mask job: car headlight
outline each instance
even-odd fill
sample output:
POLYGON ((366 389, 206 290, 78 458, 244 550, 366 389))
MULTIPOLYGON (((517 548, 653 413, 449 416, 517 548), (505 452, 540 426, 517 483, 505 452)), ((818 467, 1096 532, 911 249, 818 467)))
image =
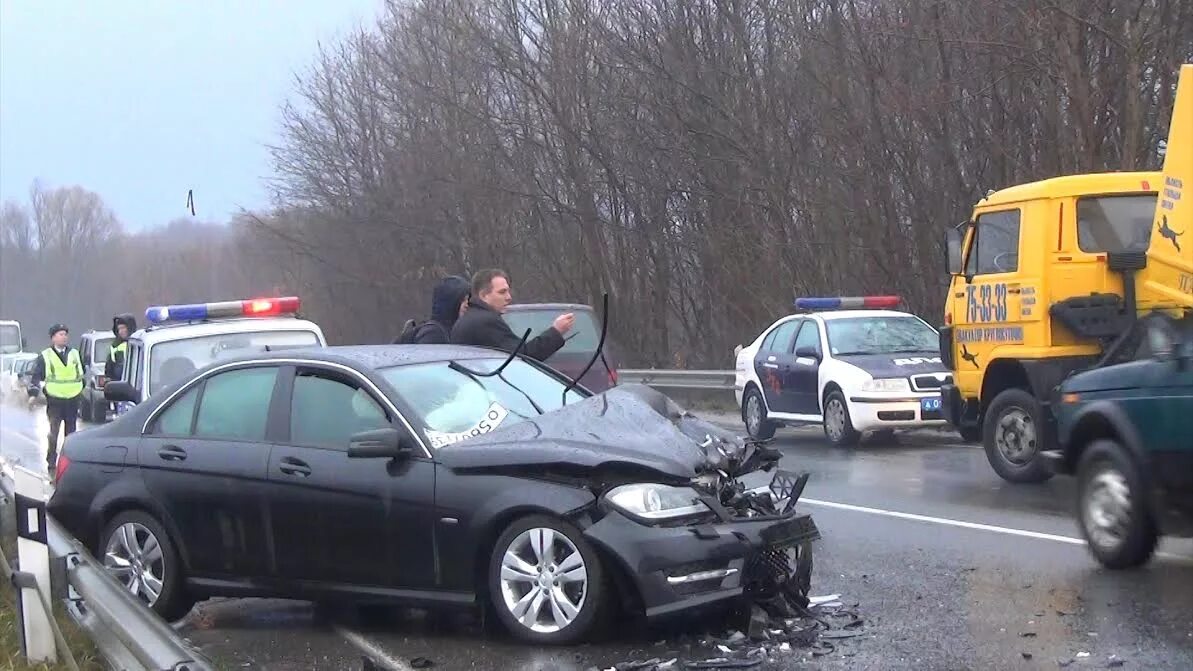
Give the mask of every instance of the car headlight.
POLYGON ((878 378, 869 380, 863 383, 861 389, 867 392, 910 392, 910 386, 907 378, 878 378))
POLYGON ((699 495, 693 489, 686 487, 677 487, 653 483, 637 483, 616 487, 606 495, 606 499, 617 508, 631 516, 648 520, 669 520, 708 513, 712 510, 699 499, 699 495))

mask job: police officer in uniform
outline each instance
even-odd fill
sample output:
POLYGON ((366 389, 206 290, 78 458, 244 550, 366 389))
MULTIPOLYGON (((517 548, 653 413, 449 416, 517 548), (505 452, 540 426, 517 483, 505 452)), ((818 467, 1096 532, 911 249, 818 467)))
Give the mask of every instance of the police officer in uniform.
POLYGON ((113 318, 113 326, 112 330, 115 337, 115 341, 109 350, 106 361, 105 370, 105 376, 110 380, 122 380, 124 367, 127 356, 127 341, 129 337, 136 329, 136 320, 131 314, 122 314, 113 318))
POLYGON ((56 468, 59 425, 65 424, 64 438, 76 430, 79 403, 83 389, 83 369, 78 351, 68 345, 69 331, 65 325, 56 324, 49 330, 51 346, 42 351, 34 366, 30 395, 37 394, 37 385, 43 381, 50 429, 49 428, 47 463, 49 471, 56 468))

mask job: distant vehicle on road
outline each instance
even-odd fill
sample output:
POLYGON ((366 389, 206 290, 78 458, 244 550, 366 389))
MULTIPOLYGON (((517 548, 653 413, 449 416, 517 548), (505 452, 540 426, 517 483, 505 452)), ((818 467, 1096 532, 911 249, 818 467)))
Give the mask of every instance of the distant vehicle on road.
MULTIPOLYGON (((699 420, 647 386, 626 385, 595 396, 540 362, 487 349, 446 345, 383 345, 265 352, 214 362, 167 385, 112 423, 68 436, 59 459, 49 512, 106 563, 111 574, 167 620, 185 615, 196 599, 222 595, 364 600, 441 607, 488 606, 511 632, 529 642, 552 644, 580 640, 619 606, 653 619, 757 594, 761 598, 808 592, 812 541, 820 536, 810 516, 793 508, 807 478, 774 468, 781 454, 699 420), (773 471, 771 485, 747 490, 737 478, 759 470, 773 471)), ((108 382, 108 395, 137 397, 129 382, 108 382)))
POLYGON ((895 307, 901 300, 896 296, 803 298, 795 300, 796 309, 808 311, 780 318, 736 354, 735 394, 749 435, 760 440, 772 437, 780 426, 798 423, 822 423, 827 439, 836 446, 855 445, 864 432, 942 426, 940 387, 953 379, 941 361, 937 331, 914 314, 878 308, 895 307))
POLYGON ((1094 557, 1106 567, 1117 569, 1135 567, 1146 563, 1153 553, 1160 535, 1193 536, 1193 314, 1179 322, 1163 314, 1148 316, 1146 340, 1135 360, 1075 374, 1062 384, 1055 404, 1060 448, 1042 453, 1052 473, 1075 474, 1078 480, 1077 514, 1081 531, 1094 557))
POLYGON ((26 340, 22 334, 21 326, 19 322, 14 320, 0 320, 0 356, 3 356, 23 352, 27 344, 26 340))
POLYGON ((302 303, 298 297, 279 297, 179 305, 154 306, 146 310, 148 325, 130 336, 122 380, 134 390, 131 397, 126 393, 116 400, 107 394, 107 383, 104 387, 106 401, 116 402, 116 415, 123 414, 134 404, 142 402, 168 385, 186 378, 196 370, 210 363, 250 353, 326 345, 325 337, 316 323, 296 317, 302 303))
MULTIPOLYGON (((590 305, 578 304, 551 303, 527 303, 508 305, 503 317, 517 336, 521 336, 529 327, 532 337, 552 325, 554 319, 561 314, 572 312, 576 318, 573 328, 565 337, 565 346, 543 362, 573 379, 580 374, 596 352, 600 338, 601 328, 599 317, 590 305)), ((590 391, 600 393, 616 385, 618 381, 618 357, 619 347, 608 334, 600 357, 579 382, 590 391)))
POLYGON ((19 353, 5 357, 0 362, 0 397, 7 401, 14 400, 20 403, 25 403, 28 398, 28 376, 24 375, 27 366, 38 358, 35 353, 19 353))

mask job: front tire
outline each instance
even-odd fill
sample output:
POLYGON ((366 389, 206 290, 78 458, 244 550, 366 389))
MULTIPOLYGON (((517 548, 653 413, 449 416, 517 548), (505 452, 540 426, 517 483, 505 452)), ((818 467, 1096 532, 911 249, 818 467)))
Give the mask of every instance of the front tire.
POLYGON ((1048 432, 1043 409, 1038 400, 1025 390, 1014 388, 1002 391, 994 398, 986 412, 983 427, 983 443, 988 460, 995 472, 1005 480, 1016 483, 1037 483, 1046 481, 1052 477, 1040 455, 1046 449, 1048 432))
POLYGON ((742 417, 746 427, 748 435, 755 440, 769 440, 775 435, 778 425, 767 419, 767 412, 764 398, 759 390, 754 387, 750 387, 743 398, 742 409, 742 417))
POLYGON ((1082 534, 1096 560, 1109 569, 1126 569, 1139 567, 1148 562, 1154 553, 1159 537, 1156 524, 1146 504, 1147 497, 1138 465, 1128 452, 1115 441, 1103 439, 1094 442, 1084 452, 1078 465, 1078 517, 1082 534))
POLYGON ((838 447, 855 446, 860 438, 860 433, 855 430, 850 417, 847 404, 843 393, 839 390, 834 390, 825 398, 823 413, 823 426, 825 435, 831 444, 838 447))
POLYGON ((599 556, 576 527, 562 520, 542 515, 531 515, 514 521, 496 541, 489 565, 488 582, 491 604, 501 622, 516 637, 535 644, 558 645, 574 643, 588 636, 599 622, 609 596, 599 556))
POLYGON ((120 513, 109 522, 102 535, 99 558, 110 575, 163 619, 173 621, 185 616, 195 603, 185 592, 181 567, 177 552, 165 529, 154 517, 142 511, 133 510, 120 513))

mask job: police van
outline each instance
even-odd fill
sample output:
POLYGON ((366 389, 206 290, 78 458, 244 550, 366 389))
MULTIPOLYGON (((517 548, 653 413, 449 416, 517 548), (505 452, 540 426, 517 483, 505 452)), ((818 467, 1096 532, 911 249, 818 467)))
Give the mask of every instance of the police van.
POLYGON ((827 439, 835 446, 855 445, 864 433, 944 426, 940 389, 953 378, 941 360, 938 331, 914 314, 889 309, 902 302, 898 296, 799 298, 794 302, 798 312, 775 321, 750 344, 736 351, 735 393, 748 434, 755 439, 770 439, 780 426, 821 422, 827 439))
POLYGON ((213 362, 256 352, 327 346, 324 334, 317 324, 299 317, 300 299, 292 296, 191 304, 156 306, 147 309, 145 315, 148 326, 135 332, 128 338, 126 363, 121 381, 109 381, 104 388, 105 399, 116 404, 116 415, 124 414, 133 404, 141 402, 170 384, 184 379, 193 372, 213 362))

